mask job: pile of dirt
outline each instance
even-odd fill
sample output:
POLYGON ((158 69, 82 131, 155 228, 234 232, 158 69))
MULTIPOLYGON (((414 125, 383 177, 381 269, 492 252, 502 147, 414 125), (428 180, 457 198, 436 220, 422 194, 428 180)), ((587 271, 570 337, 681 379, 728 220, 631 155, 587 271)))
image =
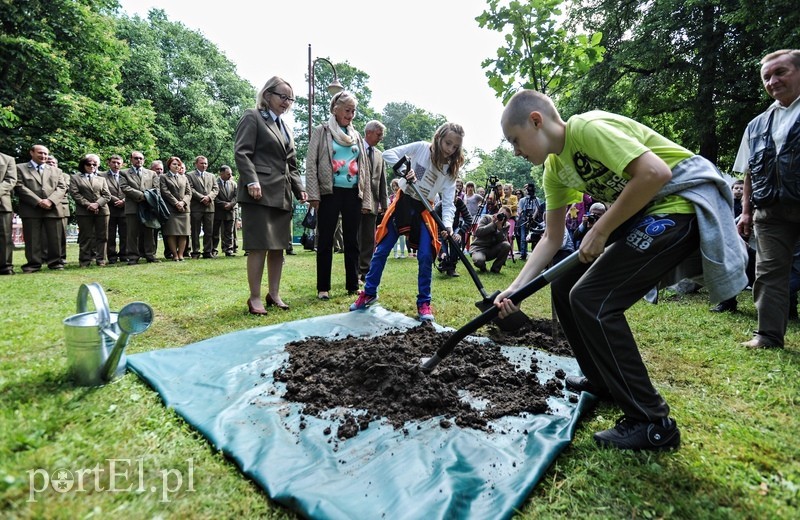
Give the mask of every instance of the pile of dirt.
POLYGON ((565 337, 558 321, 531 318, 519 331, 507 332, 500 329, 493 323, 484 328, 486 337, 499 344, 511 346, 532 346, 540 350, 556 355, 570 357, 575 356, 565 337))
MULTIPOLYGON (((411 329, 386 332, 376 337, 312 338, 286 344, 289 360, 273 374, 275 381, 286 383, 285 400, 304 404, 304 414, 330 419, 330 410, 337 408, 350 410, 338 417, 337 438, 343 439, 352 437, 367 427, 370 421, 383 418, 396 428, 402 428, 407 421, 443 417, 439 426, 446 428, 454 423, 459 426, 489 431, 493 429, 489 421, 503 416, 548 413, 546 400, 550 396, 562 396, 564 372, 560 371, 544 385, 538 383, 535 357, 529 370, 522 370, 501 353, 499 345, 492 341, 476 342, 462 341, 448 357, 444 359, 431 374, 421 371, 421 359, 432 355, 449 336, 450 332, 438 332, 427 322, 411 329)), ((533 331, 529 337, 541 340, 544 333, 533 331)))

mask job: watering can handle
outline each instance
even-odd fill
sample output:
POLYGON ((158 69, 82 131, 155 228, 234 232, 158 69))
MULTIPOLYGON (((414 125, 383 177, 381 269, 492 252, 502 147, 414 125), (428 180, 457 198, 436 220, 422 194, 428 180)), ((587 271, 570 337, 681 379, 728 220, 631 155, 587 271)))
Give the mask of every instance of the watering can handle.
POLYGON ((98 325, 100 330, 106 328, 110 322, 110 314, 108 300, 102 288, 98 283, 95 282, 87 284, 82 284, 79 289, 77 300, 77 313, 82 313, 87 312, 87 296, 91 295, 98 317, 98 325))

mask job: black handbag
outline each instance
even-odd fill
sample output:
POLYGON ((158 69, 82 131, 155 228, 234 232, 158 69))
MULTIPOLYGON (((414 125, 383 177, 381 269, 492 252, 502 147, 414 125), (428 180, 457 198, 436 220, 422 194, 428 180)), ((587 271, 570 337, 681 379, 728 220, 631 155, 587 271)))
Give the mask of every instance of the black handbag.
POLYGON ((317 215, 315 209, 312 207, 310 207, 307 212, 302 222, 302 227, 310 229, 315 229, 317 224, 317 215))
POLYGON ((304 250, 314 250, 315 234, 312 232, 305 231, 301 237, 300 241, 303 246, 304 250))

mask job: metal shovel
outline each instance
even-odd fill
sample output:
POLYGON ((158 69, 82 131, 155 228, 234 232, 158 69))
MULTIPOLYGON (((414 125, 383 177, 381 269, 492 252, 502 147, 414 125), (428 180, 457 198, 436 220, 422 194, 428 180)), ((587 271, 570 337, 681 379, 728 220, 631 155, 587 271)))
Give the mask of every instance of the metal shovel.
MULTIPOLYGON (((440 363, 442 359, 452 352, 456 345, 468 335, 474 332, 482 326, 497 318, 500 309, 493 305, 480 315, 454 332, 431 358, 423 359, 422 368, 423 372, 430 372, 440 363)), ((516 305, 568 271, 579 264, 578 251, 572 253, 561 261, 541 273, 535 278, 507 297, 516 305)))
MULTIPOLYGON (((462 250, 460 245, 449 233, 447 237, 451 252, 455 250, 483 298, 474 305, 483 312, 494 308, 494 299, 500 294, 499 290, 491 294, 487 293, 481 281, 471 263, 462 250)), ((492 318, 500 329, 506 332, 520 330, 530 322, 530 318, 520 310, 502 319, 496 316, 492 318)), ((421 201, 425 208, 435 220, 440 229, 447 228, 439 215, 434 211, 426 197, 422 195, 415 183, 407 183, 414 191, 421 201)), ((404 155, 393 167, 396 176, 404 176, 404 167, 411 168, 410 158, 404 155)))

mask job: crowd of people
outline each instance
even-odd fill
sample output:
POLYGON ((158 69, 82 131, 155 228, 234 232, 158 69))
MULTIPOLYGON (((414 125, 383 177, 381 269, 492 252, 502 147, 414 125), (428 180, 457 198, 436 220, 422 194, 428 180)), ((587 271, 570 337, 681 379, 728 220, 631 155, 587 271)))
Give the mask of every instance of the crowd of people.
POLYGON ((349 309, 356 312, 375 303, 389 256, 415 252, 418 265, 417 311, 420 321, 433 321, 432 271, 436 261, 445 276, 456 276, 454 253, 442 247, 451 241, 470 255, 475 268, 499 273, 508 259, 525 261, 519 275, 494 300, 502 319, 520 310, 510 296, 555 262, 577 250, 578 264, 550 283, 554 308, 583 374, 566 377, 566 388, 613 400, 624 413, 614 427, 594 434, 598 445, 633 450, 667 450, 680 446, 680 431, 668 405, 652 383, 624 313, 684 261, 701 251, 703 281, 713 302, 728 302, 751 283, 759 324, 746 348, 782 348, 788 320, 791 271, 800 237, 800 50, 781 50, 761 59, 760 77, 774 104, 747 125, 734 169, 744 174, 743 183, 730 186, 714 164, 635 120, 598 110, 562 119, 553 101, 542 93, 522 89, 510 98, 499 123, 515 154, 544 167, 542 202, 532 182, 519 189, 491 177, 484 188, 462 180, 464 128, 450 121, 439 126, 430 140, 405 144, 380 152, 376 147, 388 129, 376 120, 368 122, 363 135, 352 125, 359 101, 347 90, 332 96, 329 120, 313 129, 306 158, 304 186, 297 165, 294 137, 280 119, 295 101, 292 85, 275 75, 258 92, 256 107, 245 112, 236 129, 235 154, 238 183, 231 182, 231 168, 222 166, 217 177, 207 171, 207 158, 197 156, 191 173, 176 156, 145 169, 143 153, 133 151, 127 170, 120 155, 107 158, 108 171, 99 173, 100 158, 90 153, 80 159, 79 172, 70 177, 56 167, 45 145, 32 145, 27 163, 0 154, 0 229, 3 233, 0 273, 13 274, 10 240, 10 190, 16 190, 25 236, 25 272, 63 268, 66 194, 70 192, 78 208, 80 264, 155 261, 155 234, 150 222, 159 222, 173 260, 214 257, 221 236, 224 254, 235 254, 234 213, 240 207, 249 292, 248 312, 264 316, 267 305, 289 310, 279 291, 285 251, 289 249, 294 200, 307 204, 317 212, 316 289, 319 300, 330 300, 334 237, 340 220, 346 292, 356 298, 349 309), (754 273, 747 279, 748 242, 754 242, 754 273), (268 293, 263 299, 261 287, 265 266, 268 271, 268 293))
POLYGON ((233 256, 237 248, 234 227, 237 204, 237 185, 231 180, 232 168, 222 165, 217 176, 207 171, 208 161, 203 155, 195 158, 195 170, 189 173, 179 157, 170 157, 166 162, 167 172, 161 160, 153 161, 148 169, 144 167, 144 155, 139 150, 130 153, 130 166, 125 169, 123 157, 115 153, 106 159, 107 170, 100 171, 101 159, 97 154, 87 153, 78 160, 77 172, 70 174, 59 168, 57 160, 43 144, 34 144, 29 150, 29 160, 18 163, 8 155, 0 154, 0 234, 0 275, 15 275, 13 259, 14 242, 12 238, 14 210, 21 220, 25 261, 21 266, 22 273, 34 273, 43 269, 62 270, 66 263, 67 229, 70 212, 70 197, 74 203, 74 218, 78 228, 79 268, 116 264, 134 265, 143 260, 149 263, 159 262, 156 253, 159 231, 163 236, 165 258, 181 262, 186 254, 193 258, 215 258, 220 252, 233 256), (12 208, 12 192, 17 193, 18 207, 12 208))

